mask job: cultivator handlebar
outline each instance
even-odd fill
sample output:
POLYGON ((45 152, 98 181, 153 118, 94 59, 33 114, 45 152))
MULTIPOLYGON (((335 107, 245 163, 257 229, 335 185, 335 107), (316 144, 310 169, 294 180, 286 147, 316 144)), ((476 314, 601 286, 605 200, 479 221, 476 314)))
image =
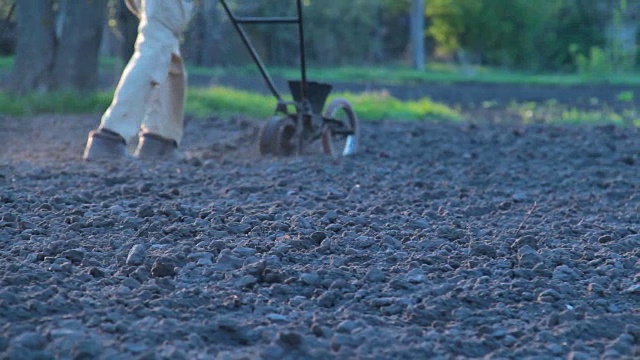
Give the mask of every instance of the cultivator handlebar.
POLYGON ((225 0, 220 0, 223 7, 234 27, 240 36, 244 44, 247 48, 252 58, 258 67, 261 74, 273 95, 281 102, 282 98, 273 82, 255 48, 241 25, 244 24, 294 24, 298 25, 298 32, 301 67, 301 80, 303 85, 300 89, 300 98, 306 99, 306 83, 307 79, 306 72, 306 63, 304 43, 302 4, 302 0, 296 0, 297 16, 293 17, 239 17, 234 14, 225 0))

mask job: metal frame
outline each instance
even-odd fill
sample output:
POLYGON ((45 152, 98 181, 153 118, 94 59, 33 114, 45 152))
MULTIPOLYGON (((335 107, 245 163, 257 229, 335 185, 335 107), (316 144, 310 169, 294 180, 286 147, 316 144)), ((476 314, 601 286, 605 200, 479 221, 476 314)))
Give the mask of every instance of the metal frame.
POLYGON ((350 155, 356 151, 358 131, 357 118, 350 104, 345 99, 333 99, 322 114, 325 103, 332 89, 332 85, 307 80, 307 73, 303 25, 302 0, 296 0, 296 8, 297 16, 289 17, 240 17, 235 15, 228 5, 226 0, 220 0, 224 10, 258 68, 268 87, 277 100, 276 113, 265 125, 262 129, 260 140, 260 150, 262 154, 285 155, 302 153, 303 146, 321 138, 324 152, 335 156, 330 140, 335 136, 344 136, 347 141, 341 155, 350 155), (246 24, 297 24, 299 45, 300 73, 300 80, 289 81, 289 88, 293 101, 285 101, 280 94, 261 59, 243 27, 246 24), (334 115, 338 110, 343 110, 347 115, 349 123, 348 127, 342 120, 336 119, 334 115), (295 111, 289 111, 291 106, 295 111))
POLYGON ((242 26, 244 24, 297 24, 298 30, 299 46, 301 66, 301 76, 300 99, 307 99, 307 87, 306 64, 303 25, 302 0, 296 0, 297 17, 238 17, 232 11, 225 0, 220 0, 225 11, 249 52, 252 58, 258 67, 261 74, 270 90, 280 103, 282 98, 256 50, 242 26))

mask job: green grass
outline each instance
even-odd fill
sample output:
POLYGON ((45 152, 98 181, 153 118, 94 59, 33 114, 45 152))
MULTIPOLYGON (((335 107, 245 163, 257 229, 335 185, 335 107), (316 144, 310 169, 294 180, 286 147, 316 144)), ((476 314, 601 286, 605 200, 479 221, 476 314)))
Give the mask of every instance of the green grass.
POLYGON ((424 98, 414 101, 402 101, 392 97, 388 92, 382 91, 380 92, 370 92, 358 94, 344 93, 335 95, 335 97, 341 97, 348 100, 356 111, 359 118, 370 120, 382 120, 386 119, 401 120, 462 120, 462 115, 456 110, 444 104, 435 102, 428 98, 424 98))
MULTIPOLYGON (((439 82, 471 82, 494 83, 562 85, 597 84, 604 83, 634 85, 640 85, 640 70, 631 73, 619 74, 588 74, 566 73, 533 73, 521 71, 507 70, 477 66, 463 66, 452 64, 432 62, 427 64, 425 71, 420 71, 404 66, 387 66, 383 67, 369 66, 346 66, 334 68, 319 68, 309 67, 308 72, 308 77, 315 80, 332 83, 343 82, 369 83, 403 85, 439 82)), ((193 75, 214 77, 226 75, 243 76, 253 76, 259 74, 257 67, 252 63, 244 65, 229 67, 209 67, 187 66, 189 74, 193 75)), ((113 57, 101 57, 100 62, 100 70, 104 72, 119 71, 124 65, 121 59, 113 57)), ((282 68, 267 66, 270 75, 288 78, 300 78, 299 68, 282 68)), ((0 74, 9 72, 13 63, 13 57, 0 57, 0 74)))
POLYGON ((33 94, 29 94, 20 96, 4 92, 0 92, 0 114, 15 116, 27 116, 45 113, 67 114, 72 113, 92 113, 104 111, 110 103, 111 99, 112 93, 104 92, 90 93, 90 94, 74 92, 56 92, 43 95, 33 94))
MULTIPOLYGON (((427 98, 414 101, 401 101, 384 92, 358 94, 348 93, 341 93, 330 97, 328 101, 335 97, 346 98, 351 103, 359 117, 365 120, 381 120, 386 119, 409 120, 423 120, 427 119, 446 120, 460 120, 461 116, 458 111, 443 104, 434 102, 427 98)), ((223 116, 240 115, 259 118, 271 116, 275 111, 276 101, 271 95, 262 95, 224 87, 213 87, 206 89, 189 89, 186 111, 198 117, 205 117, 214 114, 223 116)))
POLYGON ((640 113, 635 108, 631 108, 621 111, 617 111, 607 106, 588 111, 566 106, 560 105, 554 100, 550 100, 543 103, 532 102, 520 103, 512 103, 505 110, 505 118, 509 118, 516 119, 526 124, 531 123, 561 124, 574 125, 596 125, 611 124, 619 126, 631 126, 640 127, 640 113))
MULTIPOLYGON (((610 124, 640 127, 640 112, 633 108, 620 112, 604 107, 597 110, 585 111, 560 105, 553 101, 542 102, 512 103, 505 110, 496 109, 500 117, 505 121, 517 120, 524 123, 571 124, 577 125, 610 124)), ((334 96, 346 98, 353 106, 359 117, 364 120, 437 120, 456 121, 466 119, 458 110, 425 98, 415 101, 400 101, 383 91, 357 94, 341 93, 334 96)), ((272 97, 223 87, 214 87, 206 89, 190 89, 187 97, 186 112, 198 118, 205 118, 213 115, 225 117, 238 115, 253 118, 266 118, 273 115, 276 103, 272 97)), ((112 99, 112 92, 101 92, 86 94, 71 92, 60 92, 41 95, 32 94, 21 96, 0 92, 0 114, 14 116, 28 116, 40 114, 101 113, 106 109, 112 99)), ((487 104, 486 109, 492 109, 491 104, 487 104)))
POLYGON ((13 65, 13 57, 0 57, 0 73, 6 73, 10 71, 13 65))
MULTIPOLYGON (((406 68, 374 68, 344 67, 333 69, 309 69, 309 78, 328 82, 347 81, 406 84, 435 81, 472 81, 566 85, 575 84, 595 83, 603 80, 582 75, 542 75, 506 72, 483 68, 463 69, 449 64, 429 64, 427 71, 421 72, 406 68)), ((401 101, 391 96, 387 91, 354 94, 350 93, 335 94, 334 97, 343 97, 350 101, 360 118, 366 120, 396 119, 401 120, 459 120, 463 118, 458 110, 425 98, 414 101, 401 101)), ((276 102, 273 97, 224 87, 202 88, 189 88, 186 112, 197 117, 242 115, 254 118, 270 117, 274 112, 276 102)), ((60 92, 43 95, 30 94, 21 97, 0 91, 0 115, 26 116, 44 113, 102 113, 109 105, 113 92, 107 91, 94 93, 60 92)), ((608 123, 640 126, 640 116, 635 108, 619 113, 607 108, 590 111, 585 111, 563 107, 552 102, 515 104, 507 109, 508 116, 526 122, 562 123, 579 124, 608 123)), ((217 76, 228 74, 239 75, 256 75, 259 71, 252 65, 231 68, 189 68, 190 74, 217 76)), ((640 73, 608 77, 608 82, 640 85, 640 73)), ((120 60, 115 58, 104 58, 101 62, 101 71, 109 71, 121 67, 120 60)), ((299 70, 277 68, 270 71, 277 76, 297 78, 299 70)), ((0 57, 0 74, 9 72, 14 61, 12 57, 0 57)), ((638 95, 630 90, 617 94, 618 101, 632 103, 638 95)))
MULTIPOLYGON (((270 117, 274 112, 277 101, 272 97, 224 87, 211 87, 213 88, 189 89, 185 112, 201 118, 213 115, 220 116, 229 116, 238 115, 256 118, 270 117)), ((16 116, 26 116, 44 113, 91 113, 102 112, 108 107, 112 96, 112 92, 100 92, 89 94, 81 94, 73 92, 59 92, 42 95, 30 94, 23 96, 19 96, 0 91, 0 114, 16 116)), ((422 120, 427 119, 450 120, 458 120, 462 118, 457 111, 445 105, 434 102, 426 98, 416 101, 403 102, 384 92, 355 94, 347 93, 335 95, 349 99, 360 118, 367 120, 396 119, 401 120, 422 120)))
MULTIPOLYGON (((308 68, 308 77, 315 80, 332 83, 341 82, 368 83, 395 85, 406 85, 437 82, 442 83, 469 82, 544 85, 560 85, 567 86, 572 85, 605 83, 631 85, 640 85, 640 72, 621 74, 610 74, 605 76, 596 74, 541 74, 516 71, 508 71, 483 67, 464 67, 453 65, 433 63, 427 66, 425 72, 406 67, 368 67, 308 68)), ((190 74, 215 77, 225 75, 247 76, 260 74, 255 66, 247 65, 248 66, 206 68, 202 67, 187 67, 190 74)), ((268 68, 269 73, 273 76, 296 79, 300 77, 300 69, 282 68, 268 68)))
POLYGON ((188 90, 187 102, 185 111, 197 117, 206 117, 215 114, 221 116, 243 115, 250 117, 266 117, 272 115, 276 106, 276 102, 273 97, 238 90, 224 87, 214 87, 210 88, 192 89, 188 90))

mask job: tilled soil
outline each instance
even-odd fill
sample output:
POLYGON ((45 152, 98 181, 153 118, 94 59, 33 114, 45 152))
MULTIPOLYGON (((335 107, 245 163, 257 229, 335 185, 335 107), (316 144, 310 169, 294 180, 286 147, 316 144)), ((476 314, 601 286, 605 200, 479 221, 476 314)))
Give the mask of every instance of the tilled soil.
POLYGON ((260 158, 253 151, 259 122, 243 120, 193 120, 188 123, 180 161, 89 163, 79 161, 88 130, 98 123, 98 116, 56 117, 44 116, 27 119, 1 118, 0 191, 0 358, 15 359, 349 359, 428 359, 473 358, 553 359, 636 358, 640 356, 640 132, 631 128, 388 122, 362 124, 361 153, 337 161, 318 154, 294 158, 260 158))

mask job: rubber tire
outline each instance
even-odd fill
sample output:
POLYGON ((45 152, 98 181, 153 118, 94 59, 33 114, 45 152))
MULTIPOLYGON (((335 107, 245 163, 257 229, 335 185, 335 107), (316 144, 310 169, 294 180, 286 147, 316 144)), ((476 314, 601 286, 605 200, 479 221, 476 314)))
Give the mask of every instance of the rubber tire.
POLYGON ((296 131, 296 124, 294 120, 288 117, 281 117, 275 116, 268 120, 262 129, 260 137, 259 148, 261 155, 286 156, 292 155, 296 153, 296 147, 292 141, 296 131))
POLYGON ((333 136, 329 126, 322 132, 322 144, 324 153, 331 156, 347 156, 352 155, 357 152, 359 140, 359 121, 351 105, 346 99, 336 98, 331 101, 327 106, 324 112, 324 118, 335 118, 336 113, 341 110, 343 110, 347 116, 348 124, 344 124, 352 129, 354 133, 348 136, 343 149, 334 149, 332 141, 333 136), (341 151, 338 155, 337 151, 341 151))

